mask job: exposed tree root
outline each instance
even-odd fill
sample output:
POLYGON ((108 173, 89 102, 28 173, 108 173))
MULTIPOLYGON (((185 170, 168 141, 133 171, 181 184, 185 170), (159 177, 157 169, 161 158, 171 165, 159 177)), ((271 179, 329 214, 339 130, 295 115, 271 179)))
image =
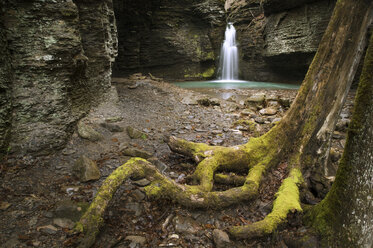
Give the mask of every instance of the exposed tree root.
MULTIPOLYGON (((171 149, 195 158, 199 162, 192 177, 200 184, 196 185, 185 185, 179 184, 160 173, 155 166, 143 159, 133 158, 115 170, 105 181, 87 211, 76 225, 75 230, 84 234, 84 238, 79 247, 89 247, 93 244, 103 222, 103 214, 114 193, 123 182, 130 177, 145 177, 152 183, 144 188, 147 196, 155 199, 168 198, 188 208, 210 208, 215 209, 225 207, 255 198, 257 194, 262 176, 273 162, 268 156, 272 156, 268 149, 263 153, 253 152, 255 147, 261 146, 266 143, 258 139, 247 145, 231 147, 214 147, 203 144, 195 143, 171 137, 170 144, 171 149), (242 185, 221 192, 211 191, 215 180, 227 183, 242 185), (230 171, 242 171, 243 167, 248 173, 246 177, 238 176, 225 176, 215 172, 219 170, 230 171), (258 156, 264 156, 261 161, 258 156)), ((267 216, 264 220, 250 226, 235 227, 230 230, 231 234, 236 237, 251 237, 270 233, 282 222, 286 219, 287 213, 293 209, 300 210, 298 184, 301 180, 302 176, 299 170, 293 169, 289 178, 284 181, 277 196, 272 213, 267 216)))
POLYGON ((275 230, 279 224, 286 222, 288 213, 294 211, 302 211, 300 203, 299 190, 298 186, 303 182, 302 175, 299 169, 293 168, 290 173, 290 174, 283 182, 280 188, 276 194, 276 199, 274 202, 272 212, 266 216, 263 220, 257 222, 249 225, 233 227, 229 229, 229 233, 234 237, 240 239, 259 237, 265 235, 271 234, 275 230))

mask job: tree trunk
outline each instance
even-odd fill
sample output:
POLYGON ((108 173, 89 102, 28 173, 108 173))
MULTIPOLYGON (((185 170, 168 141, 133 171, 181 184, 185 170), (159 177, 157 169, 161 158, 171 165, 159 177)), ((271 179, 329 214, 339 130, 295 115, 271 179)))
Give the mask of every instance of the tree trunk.
POLYGON ((364 66, 357 93, 353 115, 348 134, 347 141, 344 153, 338 169, 336 179, 331 190, 323 201, 312 209, 308 216, 311 220, 311 224, 321 233, 325 235, 328 246, 335 247, 371 247, 373 244, 373 147, 373 45, 373 36, 372 34, 365 59, 364 66))

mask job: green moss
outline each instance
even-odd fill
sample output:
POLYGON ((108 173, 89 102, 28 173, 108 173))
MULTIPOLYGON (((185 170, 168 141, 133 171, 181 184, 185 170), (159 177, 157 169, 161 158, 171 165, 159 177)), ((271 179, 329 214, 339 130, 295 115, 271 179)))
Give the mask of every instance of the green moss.
POLYGON ((158 181, 154 181, 149 185, 144 188, 146 195, 149 197, 157 199, 161 198, 163 190, 160 182, 158 181))
POLYGON ((229 231, 233 236, 238 237, 249 237, 260 236, 270 234, 274 232, 278 225, 285 221, 286 221, 288 212, 296 210, 303 211, 300 205, 299 192, 298 185, 303 181, 301 172, 298 168, 293 168, 290 173, 288 177, 283 182, 279 190, 276 194, 276 198, 273 204, 273 211, 269 214, 262 220, 250 225, 235 227, 231 228, 229 231))
POLYGON ((210 78, 214 76, 215 72, 215 68, 214 67, 210 67, 210 68, 206 70, 206 71, 202 73, 202 77, 206 78, 210 78))
POLYGON ((215 73, 215 68, 213 67, 208 68, 206 71, 205 71, 202 73, 186 74, 185 73, 184 78, 209 78, 213 77, 215 73))

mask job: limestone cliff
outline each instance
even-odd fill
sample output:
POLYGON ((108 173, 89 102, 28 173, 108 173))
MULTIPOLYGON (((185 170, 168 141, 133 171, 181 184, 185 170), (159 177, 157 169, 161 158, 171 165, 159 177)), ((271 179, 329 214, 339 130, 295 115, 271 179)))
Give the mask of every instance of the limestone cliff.
POLYGON ((112 2, 108 0, 103 1, 93 0, 88 1, 78 0, 57 1, 49 0, 20 1, 6 0, 0 3, 0 58, 1 62, 0 67, 0 145, 2 150, 6 152, 15 152, 19 154, 46 154, 63 146, 73 129, 73 125, 78 118, 88 111, 92 103, 110 87, 111 64, 116 53, 116 30, 112 2))
POLYGON ((166 0, 162 1, 152 0, 114 0, 114 7, 118 26, 119 44, 119 54, 115 64, 114 75, 126 75, 137 72, 151 73, 159 77, 182 80, 200 78, 207 78, 214 75, 215 67, 215 59, 218 55, 224 32, 226 22, 225 21, 224 1, 218 0, 206 0, 202 1, 192 0, 166 0))
POLYGON ((320 40, 327 25, 335 3, 335 0, 320 0, 286 1, 268 0, 264 1, 256 0, 238 0, 232 2, 228 10, 229 14, 229 20, 234 22, 238 33, 238 38, 240 42, 241 56, 241 77, 248 80, 284 82, 301 82, 310 63, 317 49, 320 40))

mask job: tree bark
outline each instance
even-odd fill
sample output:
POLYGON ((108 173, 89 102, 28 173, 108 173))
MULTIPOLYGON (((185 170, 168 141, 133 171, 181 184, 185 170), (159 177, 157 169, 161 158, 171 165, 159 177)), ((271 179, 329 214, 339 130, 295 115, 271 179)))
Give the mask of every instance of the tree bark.
POLYGON ((373 147, 373 45, 373 36, 372 34, 366 55, 358 89, 352 119, 348 133, 347 141, 344 153, 338 169, 336 179, 331 190, 323 201, 312 209, 308 215, 311 223, 317 230, 325 236, 325 241, 329 247, 371 247, 373 244, 373 147))

